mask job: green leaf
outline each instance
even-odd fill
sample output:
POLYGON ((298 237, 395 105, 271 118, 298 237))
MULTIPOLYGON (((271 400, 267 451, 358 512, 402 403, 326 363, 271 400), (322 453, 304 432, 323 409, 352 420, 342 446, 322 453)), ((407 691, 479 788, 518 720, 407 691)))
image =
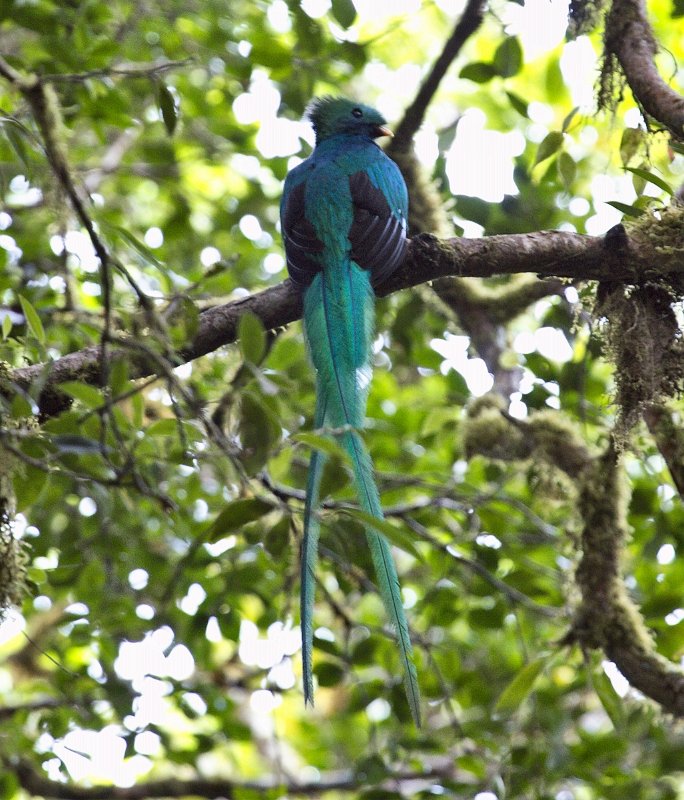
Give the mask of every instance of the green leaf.
POLYGON ((112 224, 104 223, 106 227, 117 233, 120 236, 134 248, 145 260, 163 270, 163 265, 146 245, 126 229, 120 226, 112 224))
POLYGON ((168 316, 169 334, 172 344, 176 347, 180 347, 187 344, 193 340, 199 328, 199 321, 200 313, 196 304, 187 295, 174 300, 173 305, 168 316))
POLYGON ((172 136, 176 127, 178 119, 178 112, 175 97, 167 85, 163 83, 158 83, 158 103, 162 118, 168 134, 172 136))
POLYGON ((299 442, 328 455, 347 461, 349 461, 349 456, 342 446, 334 438, 307 432, 301 432, 291 437, 293 441, 299 442))
POLYGON ((684 143, 676 142, 672 139, 669 143, 669 147, 675 152, 684 155, 684 143))
POLYGON ((238 326, 238 332, 239 344, 244 360, 256 365, 262 361, 266 350, 266 336, 265 331, 261 322, 253 313, 249 312, 241 315, 238 326))
POLYGON ((209 530, 210 541, 213 541, 237 530, 248 523, 256 520, 273 510, 273 506, 262 498, 242 498, 231 502, 221 511, 209 530))
POLYGON ((3 340, 7 339, 12 328, 13 324, 9 314, 6 314, 2 319, 1 331, 3 340))
POLYGON ((493 65, 496 73, 505 78, 511 77, 517 74, 522 66, 523 60, 522 48, 517 37, 511 36, 504 39, 495 52, 493 61, 493 65))
POLYGON ((637 153, 643 144, 645 137, 645 132, 639 128, 625 128, 622 133, 620 145, 620 154, 623 165, 626 167, 629 162, 637 153))
POLYGON ((516 675, 503 691, 496 702, 494 709, 497 712, 506 714, 516 710, 530 694, 537 679, 549 660, 549 656, 545 655, 526 664, 516 675))
POLYGON ((591 678, 593 687, 611 721, 616 729, 618 729, 624 726, 626 716, 624 706, 622 700, 615 690, 610 680, 601 667, 591 672, 591 678))
POLYGON ((377 753, 360 760, 356 766, 355 773, 355 777, 360 783, 369 784, 378 783, 386 778, 388 773, 387 767, 382 759, 377 753))
POLYGON ((323 661, 316 664, 314 672, 317 677, 319 686, 326 687, 336 686, 343 681, 345 675, 345 671, 340 665, 330 662, 323 661))
POLYGON ((18 125, 12 121, 7 120, 4 126, 4 131, 12 148, 28 172, 31 172, 31 165, 29 160, 29 156, 26 144, 26 135, 21 125, 18 125))
POLYGON ((674 191, 667 181, 660 177, 645 169, 625 167, 625 170, 643 179, 644 180, 653 184, 667 193, 671 196, 674 196, 674 191))
POLYGON ((563 133, 567 132, 576 114, 579 109, 579 106, 575 106, 568 114, 564 119, 562 124, 561 129, 563 133))
POLYGON ((497 75, 497 71, 492 64, 484 62, 472 62, 461 69, 458 77, 478 83, 485 83, 489 81, 497 75))
POLYGON ((528 102, 515 93, 506 90, 506 94, 513 108, 522 116, 526 118, 528 117, 528 102))
POLYGON ((28 299, 21 295, 19 295, 19 300, 29 329, 40 344, 45 344, 45 332, 38 313, 28 299))
POLYGON ((567 152, 563 151, 559 155, 557 163, 558 169, 565 188, 569 190, 576 176, 576 164, 574 160, 567 152))
POLYGON ((542 141, 539 146, 533 167, 537 165, 553 155, 559 150, 563 143, 564 139, 564 134, 559 131, 550 131, 542 141))
POLYGON ((415 545, 412 538, 405 529, 396 527, 386 519, 377 518, 359 509, 350 508, 342 510, 343 514, 350 516, 360 522, 366 527, 370 527, 387 538, 392 544, 414 556, 417 560, 424 560, 415 545))
POLYGON ((129 363, 127 359, 119 357, 120 358, 113 358, 110 368, 109 377, 109 383, 112 393, 116 395, 123 393, 130 387, 128 379, 129 371, 129 363))
POLYGON ((350 27, 356 19, 357 12, 352 1, 350 0, 332 0, 332 14, 342 27, 346 29, 350 27))
POLYGON ((60 453, 70 453, 79 455, 89 453, 100 453, 102 449, 98 441, 76 434, 60 434, 52 437, 51 442, 57 448, 60 453))
POLYGON ((145 431, 145 435, 148 437, 157 437, 173 436, 177 435, 179 423, 175 418, 163 418, 150 424, 145 431))
POLYGON ((70 381, 60 384, 60 389, 73 398, 83 403, 86 407, 91 409, 100 407, 103 403, 103 399, 99 389, 84 383, 75 381, 70 381))
POLYGON ((622 203, 618 201, 606 201, 606 203, 626 215, 632 217, 639 217, 645 213, 644 209, 639 208, 635 206, 622 203))
POLYGON ((260 398, 251 392, 245 392, 240 399, 239 420, 238 429, 242 448, 240 459, 246 468, 251 471, 258 471, 266 462, 271 453, 271 449, 280 438, 281 430, 278 421, 260 398))
POLYGON ((17 512, 21 512, 29 508, 37 502, 45 486, 48 476, 46 471, 30 465, 24 465, 23 467, 13 470, 12 481, 14 492, 17 512))
POLYGON ((289 537, 291 520, 289 516, 283 515, 279 521, 274 525, 270 529, 263 540, 264 548, 273 558, 277 559, 283 557, 287 552, 289 545, 289 537))

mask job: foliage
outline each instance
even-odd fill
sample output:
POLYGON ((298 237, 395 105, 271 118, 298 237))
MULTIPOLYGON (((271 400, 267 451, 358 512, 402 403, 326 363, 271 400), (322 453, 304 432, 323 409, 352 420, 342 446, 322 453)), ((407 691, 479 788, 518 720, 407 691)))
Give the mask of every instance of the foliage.
MULTIPOLYGON (((403 771, 422 776, 414 795, 515 798, 684 797, 684 736, 657 707, 626 691, 619 674, 599 656, 560 644, 572 624, 580 517, 576 483, 545 453, 483 453, 464 444, 476 362, 457 357, 459 324, 432 295, 406 291, 378 302, 378 338, 367 438, 378 472, 413 635, 426 721, 422 731, 411 726, 395 649, 376 593, 360 518, 345 505, 353 498, 344 454, 311 431, 315 389, 298 324, 267 334, 254 316, 240 321, 240 343, 179 366, 174 353, 196 335, 201 310, 285 279, 277 222, 281 185, 293 155, 305 156, 312 142, 300 118, 312 95, 347 90, 399 117, 410 99, 405 87, 426 71, 453 18, 449 2, 414 4, 409 14, 373 18, 361 3, 337 0, 318 17, 305 2, 130 0, 8 0, 0 5, 0 50, 19 74, 46 76, 56 140, 108 254, 108 277, 46 154, 44 138, 24 94, 0 80, 0 317, 0 358, 11 368, 50 361, 99 342, 127 357, 106 358, 100 382, 83 376, 60 387, 73 402, 36 426, 40 381, 29 392, 6 391, 0 409, 2 458, 12 456, 17 529, 23 529, 28 590, 15 617, 26 621, 24 634, 11 619, 0 630, 0 684, 3 688, 0 796, 22 797, 17 757, 52 779, 108 784, 194 776, 236 781, 234 797, 283 797, 280 786, 327 779, 342 769, 356 797, 391 798, 413 790, 386 777, 403 771), (302 708, 296 575, 306 463, 314 447, 330 449, 322 494, 333 497, 324 515, 314 651, 317 707, 302 708), (158 377, 138 379, 134 364, 143 357, 155 363, 158 377), (244 781, 273 778, 275 788, 254 793, 244 781), (96 755, 102 746, 120 755, 106 764, 96 755), (110 320, 103 315, 107 282, 111 285, 110 320)), ((597 233, 606 200, 627 214, 665 203, 684 168, 683 157, 636 125, 632 98, 618 104, 613 118, 576 108, 558 45, 533 59, 491 14, 441 86, 426 121, 440 152, 428 165, 452 225, 492 235, 558 228, 597 233), (452 192, 452 149, 463 108, 481 109, 489 131, 517 135, 516 190, 497 202, 452 192), (635 196, 617 199, 627 180, 635 196)), ((604 449, 615 422, 613 373, 595 334, 602 322, 592 316, 594 287, 582 283, 537 300, 506 324, 496 364, 519 382, 506 408, 516 416, 559 409, 589 454, 604 449)), ((684 651, 682 508, 661 452, 639 426, 624 457, 632 489, 624 570, 661 654, 678 663, 684 651)), ((654 5, 658 41, 678 60, 684 57, 680 24, 660 1, 654 5)), ((499 291, 516 282, 493 277, 484 288, 499 291)), ((600 52, 599 32, 587 42, 600 52)))

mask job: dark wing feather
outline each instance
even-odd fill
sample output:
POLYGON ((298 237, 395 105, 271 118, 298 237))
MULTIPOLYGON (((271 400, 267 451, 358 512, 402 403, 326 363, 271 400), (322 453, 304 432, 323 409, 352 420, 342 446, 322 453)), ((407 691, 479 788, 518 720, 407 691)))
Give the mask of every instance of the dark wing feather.
POLYGON ((395 216, 383 192, 372 183, 367 173, 361 171, 351 175, 349 181, 354 209, 354 220, 348 236, 351 246, 351 255, 355 262, 363 268, 371 271, 371 281, 374 289, 386 280, 401 264, 404 259, 407 247, 406 234, 406 221, 398 208, 397 212, 402 216, 395 216))
POLYGON ((301 182, 289 194, 283 210, 282 219, 282 232, 286 255, 288 272, 292 281, 299 286, 305 288, 310 284, 316 273, 322 269, 318 260, 311 255, 323 252, 324 245, 317 237, 313 226, 307 219, 305 215, 305 194, 306 182, 301 182))

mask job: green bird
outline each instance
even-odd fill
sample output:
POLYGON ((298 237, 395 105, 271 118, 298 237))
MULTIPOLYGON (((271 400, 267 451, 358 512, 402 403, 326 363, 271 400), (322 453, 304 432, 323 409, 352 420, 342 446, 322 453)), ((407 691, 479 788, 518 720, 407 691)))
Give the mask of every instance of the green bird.
MULTIPOLYGON (((303 291, 304 329, 310 357, 316 372, 317 399, 314 419, 315 429, 327 429, 342 445, 350 457, 360 506, 365 513, 382 521, 383 514, 371 460, 361 435, 371 375, 371 351, 374 334, 374 290, 401 265, 407 248, 408 189, 396 164, 376 145, 375 138, 391 134, 381 114, 373 108, 342 98, 325 97, 313 101, 307 112, 317 139, 312 155, 288 173, 281 202, 281 226, 290 278, 303 291)), ((305 702, 313 704, 312 655, 313 626, 312 622, 319 525, 317 513, 325 454, 317 450, 312 453, 307 482, 301 564, 301 612, 303 673, 305 702)), ((397 635, 407 697, 414 722, 420 724, 419 693, 407 621, 401 600, 400 587, 389 544, 380 532, 370 525, 365 530, 382 600, 397 635)))

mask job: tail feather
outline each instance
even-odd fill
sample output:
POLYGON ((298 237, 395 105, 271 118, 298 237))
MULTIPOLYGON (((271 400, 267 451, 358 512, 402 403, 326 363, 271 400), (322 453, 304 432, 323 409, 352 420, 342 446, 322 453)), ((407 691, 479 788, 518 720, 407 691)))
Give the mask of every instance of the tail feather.
MULTIPOLYGON (((311 358, 317 371, 319 403, 324 407, 322 423, 335 428, 348 427, 339 437, 351 458, 360 504, 365 512, 379 519, 383 517, 378 489, 374 479, 370 457, 361 438, 356 431, 362 427, 370 375, 370 356, 373 332, 374 297, 368 272, 347 260, 318 273, 304 295, 304 321, 311 358)), ((377 531, 369 527, 366 532, 381 597, 398 638, 408 701, 415 724, 420 725, 419 694, 408 627, 402 603, 398 578, 388 543, 377 531)), ((317 504, 323 460, 322 454, 314 452, 308 478, 302 575, 302 617, 305 699, 312 699, 311 666, 311 617, 313 601, 313 569, 319 525, 314 513, 317 504)))
MULTIPOLYGON (((315 592, 315 574, 320 526, 316 512, 320 501, 320 484, 326 457, 322 451, 314 450, 309 465, 304 513, 304 525, 300 569, 300 595, 304 694, 305 704, 313 704, 312 648, 313 644, 313 611, 315 592)), ((318 392, 314 423, 316 430, 324 426, 326 404, 324 393, 318 392)))
MULTIPOLYGON (((399 581, 389 544, 380 533, 369 527, 365 530, 377 579, 380 595, 397 637, 404 675, 405 690, 411 713, 416 726, 420 727, 420 716, 419 693, 416 670, 413 661, 409 629, 402 602, 399 581)), ((354 431, 344 435, 345 447, 350 454, 362 509, 367 513, 379 519, 384 519, 381 507, 378 489, 373 476, 370 457, 360 437, 354 431)))

